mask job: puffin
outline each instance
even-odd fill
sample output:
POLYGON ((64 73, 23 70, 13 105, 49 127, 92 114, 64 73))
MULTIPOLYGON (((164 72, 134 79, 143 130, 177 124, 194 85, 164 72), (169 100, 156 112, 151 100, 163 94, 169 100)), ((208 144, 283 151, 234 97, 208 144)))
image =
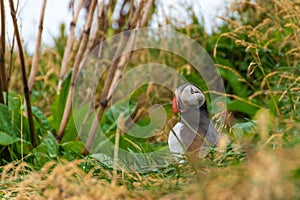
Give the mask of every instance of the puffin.
POLYGON ((187 83, 182 85, 175 90, 175 95, 172 102, 172 109, 173 113, 180 113, 179 121, 171 130, 169 134, 168 141, 169 150, 175 157, 178 160, 182 159, 183 155, 191 155, 197 158, 204 158, 209 152, 211 147, 217 144, 219 138, 219 134, 214 125, 210 120, 209 117, 207 108, 205 95, 203 93, 195 84, 187 83))

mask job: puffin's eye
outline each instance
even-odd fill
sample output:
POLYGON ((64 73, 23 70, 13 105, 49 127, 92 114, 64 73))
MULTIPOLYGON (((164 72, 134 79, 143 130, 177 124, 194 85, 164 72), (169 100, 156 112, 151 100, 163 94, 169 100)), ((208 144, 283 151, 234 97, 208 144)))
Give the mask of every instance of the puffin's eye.
POLYGON ((191 94, 198 93, 200 92, 196 89, 195 91, 192 86, 190 89, 191 94))

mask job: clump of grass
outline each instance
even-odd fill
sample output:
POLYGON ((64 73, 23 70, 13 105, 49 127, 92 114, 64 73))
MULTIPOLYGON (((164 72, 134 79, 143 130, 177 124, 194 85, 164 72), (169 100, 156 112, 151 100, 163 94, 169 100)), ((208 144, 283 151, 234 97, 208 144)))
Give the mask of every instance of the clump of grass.
POLYGON ((31 199, 80 199, 84 198, 93 199, 220 199, 249 199, 296 199, 300 197, 297 191, 299 190, 299 179, 300 162, 297 158, 300 152, 298 145, 291 148, 272 150, 254 150, 246 152, 247 156, 246 161, 236 163, 233 165, 216 165, 216 161, 208 159, 199 161, 195 161, 193 165, 187 163, 180 165, 171 165, 167 168, 152 172, 144 173, 138 173, 122 171, 118 171, 115 184, 112 183, 113 175, 113 171, 100 164, 93 160, 78 160, 71 162, 67 161, 53 162, 49 162, 39 171, 34 170, 25 164, 14 165, 10 164, 2 168, 1 182, 0 187, 0 195, 4 198, 31 199))
POLYGON ((224 17, 225 24, 218 40, 215 46, 214 54, 218 67, 227 83, 228 92, 234 94, 227 94, 230 100, 236 103, 243 100, 246 107, 233 105, 228 105, 229 110, 233 112, 235 116, 239 116, 238 121, 244 120, 241 117, 254 119, 254 124, 258 123, 266 123, 274 125, 272 129, 266 130, 261 129, 257 130, 259 138, 269 146, 278 147, 283 146, 294 140, 298 140, 296 130, 299 125, 300 116, 298 90, 299 90, 300 42, 299 40, 300 30, 298 25, 300 20, 299 9, 299 5, 296 1, 278 0, 267 1, 257 0, 255 1, 237 1, 228 9, 228 17, 224 17), (224 40, 233 45, 233 49, 227 44, 224 50, 224 40), (247 108, 252 108, 255 110, 251 113, 247 113, 247 108), (240 115, 240 113, 246 113, 246 115, 240 115), (232 57, 228 54, 235 54, 232 57), (268 120, 264 120, 267 116, 268 120))
POLYGON ((167 193, 176 189, 183 178, 179 174, 173 173, 179 169, 171 167, 158 172, 151 172, 146 174, 132 173, 121 171, 118 172, 116 178, 116 184, 112 182, 113 176, 112 170, 106 168, 92 160, 77 160, 72 162, 64 161, 58 162, 48 162, 41 170, 37 171, 31 169, 30 172, 22 173, 18 173, 21 168, 22 170, 25 166, 21 164, 16 166, 12 165, 4 166, 2 174, 2 179, 0 193, 3 198, 10 198, 14 197, 18 199, 40 199, 44 198, 51 199, 101 199, 137 199, 146 198, 151 199, 156 198, 162 194, 167 193), (151 193, 152 189, 156 193, 151 193))
POLYGON ((81 161, 78 160, 73 162, 64 162, 60 163, 50 162, 45 165, 40 171, 33 171, 29 174, 18 177, 17 182, 10 179, 5 186, 2 185, 1 192, 4 198, 9 198, 14 197, 18 199, 66 199, 71 198, 80 199, 84 198, 85 199, 129 199, 134 196, 128 192, 125 187, 111 188, 108 182, 104 179, 98 179, 93 177, 93 173, 87 173, 78 166, 81 161))

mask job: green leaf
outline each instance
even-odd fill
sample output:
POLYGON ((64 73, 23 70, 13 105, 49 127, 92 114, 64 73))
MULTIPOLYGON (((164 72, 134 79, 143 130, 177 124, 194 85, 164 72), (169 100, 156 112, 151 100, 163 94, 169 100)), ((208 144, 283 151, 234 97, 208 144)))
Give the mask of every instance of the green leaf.
POLYGON ((1 121, 0 122, 0 131, 7 133, 9 133, 9 135, 12 135, 17 136, 17 132, 16 127, 15 128, 12 124, 12 119, 10 113, 8 109, 5 105, 1 104, 0 105, 0 117, 1 121))
POLYGON ((62 143, 65 142, 73 141, 77 139, 78 131, 75 125, 74 118, 73 119, 73 115, 71 112, 70 117, 68 123, 63 136, 61 140, 62 143))
POLYGON ((89 156, 98 160, 103 164, 108 167, 111 168, 113 167, 114 162, 113 158, 105 154, 101 153, 96 153, 98 154, 93 154, 89 156))
POLYGON ((22 101, 22 96, 16 94, 10 93, 9 92, 8 101, 8 109, 11 111, 17 111, 15 110, 19 111, 21 107, 22 104, 21 99, 22 101))
POLYGON ((48 120, 42 112, 43 111, 40 111, 37 107, 33 106, 32 107, 32 112, 34 116, 45 130, 47 131, 51 131, 51 126, 48 120))
POLYGON ((255 132, 254 131, 255 127, 255 123, 251 121, 248 122, 238 123, 237 123, 232 126, 233 129, 240 129, 247 133, 255 132))
POLYGON ((63 157, 65 157, 69 160, 73 160, 77 158, 81 158, 82 157, 81 155, 84 149, 84 144, 80 141, 71 141, 69 142, 68 142, 61 144, 61 148, 62 147, 64 151, 62 152, 66 155, 63 157))
POLYGON ((136 107, 135 103, 131 101, 129 101, 129 106, 128 104, 128 100, 126 99, 122 100, 124 101, 120 101, 115 104, 109 108, 105 114, 106 119, 111 123, 115 122, 116 120, 115 118, 119 116, 119 114, 123 113, 125 118, 129 116, 133 113, 136 107))
POLYGON ((252 105, 248 103, 237 100, 234 100, 227 103, 227 106, 228 110, 232 111, 236 111, 247 114, 252 116, 256 113, 259 108, 259 107, 252 105))
POLYGON ((8 145, 18 142, 19 140, 18 138, 11 136, 8 134, 4 132, 0 131, 0 145, 8 145))
POLYGON ((54 157, 58 156, 58 144, 56 139, 52 133, 48 132, 44 139, 40 145, 34 149, 34 153, 43 153, 47 155, 51 158, 56 158, 54 157))
POLYGON ((55 97, 55 100, 50 109, 52 114, 51 123, 52 128, 56 130, 59 128, 63 114, 67 99, 71 81, 72 70, 70 70, 66 76, 65 81, 64 79, 60 93, 60 94, 55 97))
POLYGON ((40 168, 47 162, 48 162, 54 159, 58 156, 58 144, 55 137, 54 137, 52 133, 48 132, 48 133, 44 138, 40 145, 36 147, 33 151, 34 159, 34 163, 35 167, 40 168))

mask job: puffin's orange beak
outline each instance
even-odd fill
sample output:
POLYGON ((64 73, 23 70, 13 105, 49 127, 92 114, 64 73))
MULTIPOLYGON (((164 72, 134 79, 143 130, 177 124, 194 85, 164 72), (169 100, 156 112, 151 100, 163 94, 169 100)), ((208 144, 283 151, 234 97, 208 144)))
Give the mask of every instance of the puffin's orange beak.
POLYGON ((174 96, 172 104, 172 112, 175 113, 181 112, 180 108, 179 110, 177 99, 176 96, 174 96))

